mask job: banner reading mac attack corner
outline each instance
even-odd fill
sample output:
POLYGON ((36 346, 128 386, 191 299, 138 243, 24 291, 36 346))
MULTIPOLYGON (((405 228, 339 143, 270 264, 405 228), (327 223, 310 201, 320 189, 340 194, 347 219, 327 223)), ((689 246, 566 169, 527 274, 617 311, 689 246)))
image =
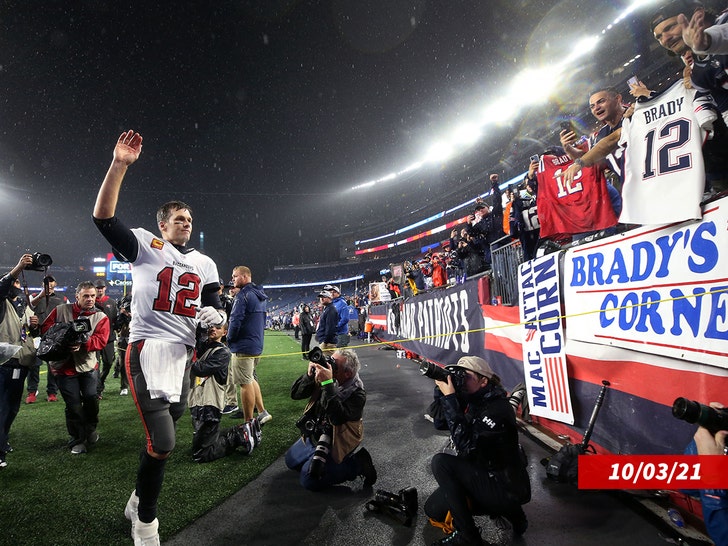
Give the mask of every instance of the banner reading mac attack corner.
POLYGON ((435 291, 409 299, 404 304, 400 301, 371 305, 368 318, 374 323, 376 336, 385 341, 396 342, 406 349, 435 361, 445 364, 453 364, 462 356, 469 354, 481 354, 483 346, 483 317, 478 303, 478 285, 474 281, 453 289, 435 291))
POLYGON ((566 253, 564 264, 564 296, 566 307, 568 338, 620 347, 679 359, 728 368, 728 198, 704 206, 703 220, 656 227, 643 227, 606 240, 579 247, 566 253))
POLYGON ((523 326, 523 340, 522 345, 525 380, 528 399, 532 414, 568 423, 574 425, 574 416, 568 377, 565 337, 562 322, 562 305, 560 287, 559 253, 551 253, 520 265, 518 278, 519 294, 520 319, 523 326))

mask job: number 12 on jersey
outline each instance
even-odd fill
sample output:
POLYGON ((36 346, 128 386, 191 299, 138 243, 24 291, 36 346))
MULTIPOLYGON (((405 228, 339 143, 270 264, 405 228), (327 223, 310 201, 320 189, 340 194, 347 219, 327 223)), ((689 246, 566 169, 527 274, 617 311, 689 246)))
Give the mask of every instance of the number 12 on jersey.
POLYGON ((174 267, 166 267, 159 272, 156 279, 159 283, 157 294, 153 302, 152 309, 156 311, 165 312, 172 312, 173 314, 188 317, 194 317, 196 313, 196 307, 193 302, 199 298, 201 279, 197 274, 189 272, 184 272, 179 275, 176 285, 178 286, 176 293, 172 294, 173 286, 174 267))

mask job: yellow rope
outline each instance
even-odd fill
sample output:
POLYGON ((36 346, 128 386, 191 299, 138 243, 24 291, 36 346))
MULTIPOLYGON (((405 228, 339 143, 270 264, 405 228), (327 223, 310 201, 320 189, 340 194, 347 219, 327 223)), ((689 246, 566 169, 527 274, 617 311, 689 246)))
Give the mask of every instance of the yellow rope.
MULTIPOLYGON (((601 310, 590 310, 583 312, 542 319, 474 329, 443 333, 411 338, 405 338, 379 342, 367 343, 359 345, 350 345, 344 348, 353 349, 383 345, 389 345, 395 343, 402 343, 432 339, 439 337, 490 331, 506 328, 539 324, 540 322, 548 320, 550 322, 557 318, 561 319, 574 318, 604 312, 601 310)), ((724 289, 711 291, 701 294, 693 294, 676 297, 657 300, 611 308, 610 311, 616 311, 636 308, 642 306, 704 296, 728 291, 728 287, 724 289)), ((267 358, 300 355, 301 351, 289 353, 265 354, 259 358, 267 358)), ((337 349, 327 349, 328 352, 333 352, 337 349)))

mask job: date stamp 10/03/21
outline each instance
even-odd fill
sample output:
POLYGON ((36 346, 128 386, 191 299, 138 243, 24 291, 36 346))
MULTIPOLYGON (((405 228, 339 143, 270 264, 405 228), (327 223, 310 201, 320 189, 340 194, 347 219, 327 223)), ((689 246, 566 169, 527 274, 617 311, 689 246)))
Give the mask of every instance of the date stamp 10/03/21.
POLYGON ((707 456, 687 455, 580 455, 578 462, 578 489, 728 489, 728 456, 716 455, 707 456))

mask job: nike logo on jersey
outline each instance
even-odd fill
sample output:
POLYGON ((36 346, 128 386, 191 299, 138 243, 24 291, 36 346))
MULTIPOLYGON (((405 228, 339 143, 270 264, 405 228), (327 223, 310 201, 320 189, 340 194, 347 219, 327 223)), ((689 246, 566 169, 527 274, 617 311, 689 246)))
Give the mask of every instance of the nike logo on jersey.
POLYGON ((673 115, 676 113, 681 111, 684 100, 681 96, 680 98, 669 101, 656 107, 649 108, 647 111, 642 112, 645 118, 645 124, 649 124, 664 117, 673 115))

